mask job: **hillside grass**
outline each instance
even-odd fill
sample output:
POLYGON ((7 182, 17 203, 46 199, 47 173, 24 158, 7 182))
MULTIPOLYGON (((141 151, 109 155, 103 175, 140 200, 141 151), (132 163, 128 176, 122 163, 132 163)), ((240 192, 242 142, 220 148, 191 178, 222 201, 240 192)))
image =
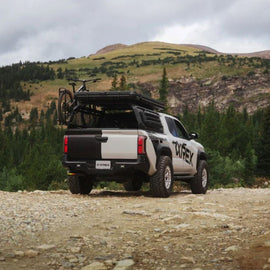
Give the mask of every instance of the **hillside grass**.
MULTIPOLYGON (((92 70, 98 69, 96 76, 103 80, 94 84, 87 84, 91 91, 106 91, 110 89, 113 78, 99 71, 102 66, 118 72, 118 79, 124 73, 128 84, 145 83, 150 83, 154 86, 157 87, 162 76, 162 71, 165 66, 168 78, 174 80, 178 80, 184 77, 191 77, 201 80, 207 80, 211 78, 212 81, 220 80, 223 76, 231 77, 232 76, 244 76, 254 69, 254 65, 260 65, 259 60, 255 58, 251 60, 245 60, 245 57, 229 56, 223 56, 202 51, 196 48, 182 45, 159 42, 145 42, 120 48, 100 54, 95 54, 85 57, 67 60, 66 62, 53 63, 49 65, 56 71, 60 68, 64 71, 67 69, 73 71, 78 78, 85 79, 89 78, 92 70), (151 64, 144 65, 145 61, 151 64), (117 67, 120 64, 125 67, 117 67), (179 61, 183 58, 183 62, 179 61)), ((31 107, 33 106, 42 107, 46 106, 47 100, 57 99, 58 95, 58 87, 64 87, 72 90, 66 79, 58 79, 32 83, 21 83, 24 90, 30 90, 33 95, 30 102, 26 107, 31 107)), ((79 87, 79 82, 76 87, 79 87)))

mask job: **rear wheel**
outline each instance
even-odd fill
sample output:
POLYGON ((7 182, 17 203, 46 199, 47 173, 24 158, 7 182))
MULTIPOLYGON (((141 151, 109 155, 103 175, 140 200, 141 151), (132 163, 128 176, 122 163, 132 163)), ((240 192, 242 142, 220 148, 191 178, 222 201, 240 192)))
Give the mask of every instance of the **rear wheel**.
POLYGON ((68 176, 69 188, 71 193, 74 194, 89 194, 91 191, 93 187, 93 184, 91 180, 85 176, 79 175, 70 175, 72 176, 68 176))
POLYGON ((158 162, 157 167, 157 171, 154 175, 150 177, 150 190, 153 196, 158 197, 169 197, 172 191, 173 185, 173 171, 171 158, 168 156, 161 156, 158 162))
POLYGON ((191 189, 193 194, 204 194, 207 192, 209 180, 208 170, 208 166, 206 161, 204 160, 200 160, 198 165, 198 169, 197 173, 191 181, 190 184, 191 189))
POLYGON ((72 102, 73 104, 73 100, 72 93, 68 90, 64 90, 60 95, 58 101, 58 115, 59 123, 61 124, 65 124, 67 123, 73 109, 72 102))

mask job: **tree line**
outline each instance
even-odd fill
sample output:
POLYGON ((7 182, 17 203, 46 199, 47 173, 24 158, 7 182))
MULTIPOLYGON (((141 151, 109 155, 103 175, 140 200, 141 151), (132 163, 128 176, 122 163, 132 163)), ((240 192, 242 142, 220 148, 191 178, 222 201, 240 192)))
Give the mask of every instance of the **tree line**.
POLYGON ((16 101, 23 100, 30 100, 31 92, 28 90, 24 91, 21 85, 21 81, 34 81, 51 80, 55 79, 55 73, 53 69, 49 67, 49 65, 45 66, 41 64, 38 64, 30 62, 26 62, 24 63, 20 63, 2 67, 0 69, 0 99, 2 100, 15 99, 16 101))
POLYGON ((219 112, 213 102, 207 107, 195 113, 190 113, 187 108, 182 115, 178 115, 188 129, 199 133, 199 140, 205 147, 208 154, 208 159, 210 171, 211 182, 211 186, 226 186, 234 185, 249 186, 253 185, 256 177, 259 176, 270 177, 270 105, 268 108, 259 110, 252 115, 248 115, 246 109, 241 112, 237 112, 231 105, 225 112, 219 112))
MULTIPOLYGON (((250 186, 254 184, 255 177, 260 176, 270 177, 270 106, 262 110, 258 110, 254 115, 248 115, 246 111, 238 112, 232 107, 223 112, 219 112, 216 108, 214 102, 207 107, 195 113, 191 113, 187 108, 179 117, 189 131, 195 131, 199 133, 199 141, 205 146, 208 156, 208 160, 210 171, 210 187, 229 186, 250 186)), ((38 113, 37 108, 32 109, 29 120, 31 124, 27 128, 21 129, 13 129, 11 125, 4 128, 0 128, 0 190, 6 190, 13 191, 20 190, 51 189, 65 186, 64 181, 66 177, 66 171, 62 166, 61 162, 62 154, 62 142, 64 133, 63 129, 55 125, 55 108, 52 104, 45 113, 38 113)))
POLYGON ((10 125, 0 129, 0 190, 16 191, 25 189, 30 190, 41 189, 46 190, 56 187, 61 187, 66 176, 66 171, 62 166, 61 162, 62 152, 62 143, 64 130, 55 125, 55 105, 51 105, 45 113, 38 113, 37 108, 33 108, 30 114, 30 125, 22 129, 17 128, 15 129, 10 125))

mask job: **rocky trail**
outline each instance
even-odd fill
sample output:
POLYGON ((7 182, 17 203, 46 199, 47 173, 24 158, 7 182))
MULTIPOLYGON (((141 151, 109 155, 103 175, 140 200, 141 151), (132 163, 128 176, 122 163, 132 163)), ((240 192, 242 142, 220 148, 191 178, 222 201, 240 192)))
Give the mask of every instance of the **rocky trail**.
POLYGON ((270 189, 249 189, 239 188, 211 190, 205 195, 193 195, 188 191, 176 192, 169 198, 164 199, 150 197, 147 192, 101 191, 96 190, 87 196, 72 195, 67 191, 55 191, 47 192, 43 191, 10 193, 6 192, 0 192, 0 270, 23 269, 55 269, 60 270, 67 269, 90 270, 113 269, 117 270, 132 269, 186 269, 199 270, 209 269, 213 270, 256 269, 270 269, 270 189))

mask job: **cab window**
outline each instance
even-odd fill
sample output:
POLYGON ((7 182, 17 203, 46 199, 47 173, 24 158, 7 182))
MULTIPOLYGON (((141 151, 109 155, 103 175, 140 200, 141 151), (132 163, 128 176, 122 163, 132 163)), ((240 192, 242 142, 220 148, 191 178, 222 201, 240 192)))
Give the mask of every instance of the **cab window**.
POLYGON ((187 133, 184 128, 180 122, 174 119, 167 117, 166 116, 166 120, 170 133, 175 137, 186 139, 188 138, 187 133))

